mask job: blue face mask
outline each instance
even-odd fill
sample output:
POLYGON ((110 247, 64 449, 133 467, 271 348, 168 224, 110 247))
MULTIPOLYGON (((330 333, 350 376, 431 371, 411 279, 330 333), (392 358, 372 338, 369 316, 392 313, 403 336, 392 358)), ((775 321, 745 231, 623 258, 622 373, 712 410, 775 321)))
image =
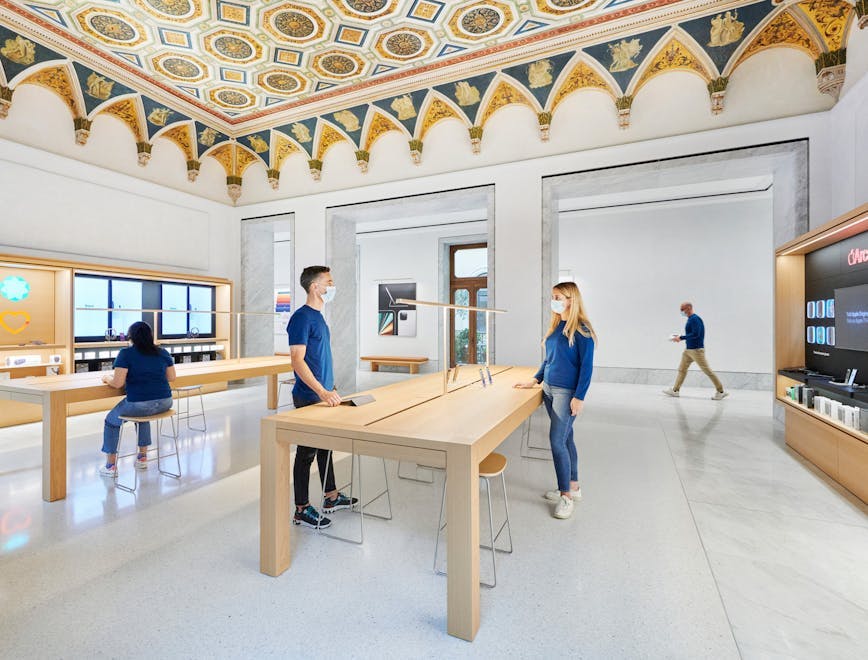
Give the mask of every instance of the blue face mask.
POLYGON ((551 308, 554 313, 558 314, 562 314, 565 310, 566 306, 565 301, 552 299, 551 302, 551 308))
POLYGON ((334 298, 336 294, 336 286, 327 286, 325 292, 321 296, 323 303, 327 303, 331 302, 334 298))

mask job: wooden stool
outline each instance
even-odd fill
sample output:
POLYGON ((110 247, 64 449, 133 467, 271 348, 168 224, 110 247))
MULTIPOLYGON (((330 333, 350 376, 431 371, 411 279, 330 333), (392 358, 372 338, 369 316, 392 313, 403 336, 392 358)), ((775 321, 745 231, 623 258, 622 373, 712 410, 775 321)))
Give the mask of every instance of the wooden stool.
MULTIPOLYGON (((171 410, 148 416, 120 416, 121 424, 119 435, 118 449, 119 451, 123 437, 123 431, 126 422, 131 422, 136 424, 157 422, 157 453, 158 469, 161 474, 179 479, 181 475, 181 471, 178 450, 178 429, 174 423, 175 411, 171 410), (176 456, 177 473, 170 472, 162 468, 161 461, 163 457, 160 450, 161 424, 164 419, 169 419, 173 430, 174 452, 166 456, 176 456)), ((116 487, 127 492, 134 493, 138 485, 138 470, 134 468, 135 478, 132 488, 119 482, 117 474, 114 478, 116 487)), ((136 453, 123 455, 118 452, 117 460, 119 465, 119 459, 134 455, 136 453)))
MULTIPOLYGON (((485 483, 489 517, 490 545, 480 545, 480 547, 491 551, 493 574, 493 579, 492 583, 480 582, 483 586, 492 587, 496 586, 496 552, 513 553, 507 496, 504 473, 507 465, 507 458, 501 454, 493 452, 479 463, 479 477, 485 483), (490 481, 500 475, 503 490, 505 519, 495 535, 493 528, 493 519, 490 481), (495 544, 505 528, 507 532, 509 541, 509 549, 496 549, 495 544)), ((447 526, 443 519, 446 495, 446 480, 444 480, 437 534, 435 540, 434 569, 435 573, 446 576, 446 572, 437 570, 437 560, 440 534, 447 526)))

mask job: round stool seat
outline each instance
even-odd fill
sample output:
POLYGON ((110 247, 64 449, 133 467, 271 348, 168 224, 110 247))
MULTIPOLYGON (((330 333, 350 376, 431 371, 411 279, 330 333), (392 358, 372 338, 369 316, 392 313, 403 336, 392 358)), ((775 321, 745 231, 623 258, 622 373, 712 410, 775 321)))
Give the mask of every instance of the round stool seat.
POLYGON ((507 458, 503 455, 498 453, 492 452, 481 461, 479 465, 479 476, 482 478, 490 478, 498 476, 505 470, 507 463, 507 458))
POLYGON ((120 416, 120 419, 127 422, 131 422, 144 423, 173 417, 175 413, 172 409, 167 411, 148 416, 120 416))
POLYGON ((172 388, 176 391, 180 392, 184 392, 196 390, 201 390, 202 386, 200 385, 191 385, 187 386, 179 387, 172 388))

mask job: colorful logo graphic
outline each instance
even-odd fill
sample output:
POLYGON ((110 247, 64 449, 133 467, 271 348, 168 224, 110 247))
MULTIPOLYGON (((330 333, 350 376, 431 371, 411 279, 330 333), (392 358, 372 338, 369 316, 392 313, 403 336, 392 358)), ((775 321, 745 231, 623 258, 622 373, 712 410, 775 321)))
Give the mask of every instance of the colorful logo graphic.
POLYGON ((12 334, 18 334, 23 331, 30 325, 31 317, 27 312, 19 311, 14 312, 8 311, 0 314, 0 328, 1 328, 12 334))
POLYGON ((30 292, 30 285, 25 279, 19 276, 9 276, 0 283, 0 294, 12 302, 18 302, 27 298, 30 292))

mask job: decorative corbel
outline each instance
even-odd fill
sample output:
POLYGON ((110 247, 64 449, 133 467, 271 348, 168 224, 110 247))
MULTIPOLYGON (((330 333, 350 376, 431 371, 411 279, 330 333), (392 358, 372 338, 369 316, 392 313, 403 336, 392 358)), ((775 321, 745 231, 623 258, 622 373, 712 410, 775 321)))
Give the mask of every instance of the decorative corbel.
POLYGON ((846 57, 846 47, 838 50, 821 53, 815 62, 818 90, 822 93, 830 95, 837 101, 845 79, 846 57))
POLYGON ((11 105, 14 90, 8 87, 0 86, 0 119, 4 119, 8 116, 8 112, 11 105))
POLYGON ((418 139, 413 139, 409 141, 410 155, 413 163, 417 165, 421 163, 421 156, 423 148, 423 141, 418 139))
POLYGON ((868 0, 856 0, 855 9, 858 20, 858 27, 861 29, 868 27, 868 0))
POLYGON ((625 95, 616 99, 615 103, 618 113, 618 124, 620 129, 625 129, 629 127, 630 123, 630 115, 633 99, 633 95, 625 95))
POLYGON ((187 178, 189 182, 195 182, 199 174, 201 165, 200 161, 195 159, 187 160, 187 178))
POLYGON ((241 196, 242 188, 242 177, 234 175, 231 175, 226 177, 227 187, 227 193, 234 205, 241 196))
POLYGON ((355 153, 357 160, 357 164, 359 168, 362 173, 367 173, 368 170, 370 154, 367 150, 359 149, 355 153))
POLYGON ((538 113, 538 121, 541 141, 545 142, 549 141, 550 133, 550 126, 552 118, 552 112, 545 111, 538 113))
POLYGON ((468 130, 470 135, 472 152, 474 154, 479 154, 481 151, 481 141, 483 134, 483 126, 471 126, 468 130))
POLYGON ((74 117, 75 140, 76 144, 81 146, 85 145, 89 137, 92 121, 87 119, 86 117, 74 117))
POLYGON ((323 164, 321 160, 317 159, 309 159, 308 161, 310 172, 314 181, 320 181, 321 177, 322 167, 323 164))
POLYGON ((273 190, 279 190, 279 182, 280 174, 279 170, 275 169, 268 169, 267 172, 268 181, 270 185, 273 190))
POLYGON ((152 145, 146 141, 136 142, 137 150, 138 166, 144 167, 147 165, 151 157, 152 145))
POLYGON ((711 81, 706 85, 709 92, 711 101, 711 108, 712 114, 717 115, 723 111, 724 105, 724 98, 728 83, 729 78, 722 76, 711 81))

